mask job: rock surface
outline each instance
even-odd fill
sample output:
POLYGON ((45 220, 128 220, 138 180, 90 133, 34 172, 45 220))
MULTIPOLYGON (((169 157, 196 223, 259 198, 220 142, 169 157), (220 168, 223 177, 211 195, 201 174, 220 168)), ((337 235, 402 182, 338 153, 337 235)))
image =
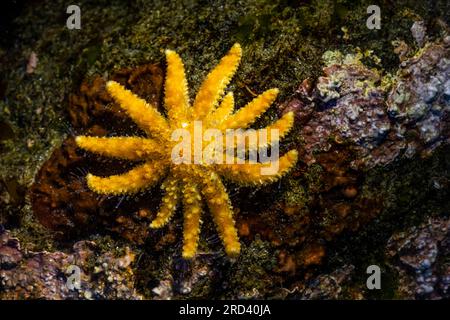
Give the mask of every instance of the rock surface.
POLYGON ((70 253, 58 252, 31 252, 21 249, 19 240, 12 237, 8 231, 1 229, 0 234, 0 287, 0 299, 49 299, 53 300, 68 299, 142 299, 134 287, 134 280, 132 265, 135 259, 135 254, 126 248, 124 254, 115 258, 111 252, 102 252, 94 242, 88 241, 80 241, 75 243, 70 253), (79 278, 71 278, 77 276, 75 268, 79 268, 79 278))
POLYGON ((399 274, 399 290, 405 298, 412 299, 448 299, 450 295, 450 218, 433 218, 417 227, 413 227, 406 231, 394 234, 389 240, 386 250, 388 256, 391 260, 393 265, 399 274))

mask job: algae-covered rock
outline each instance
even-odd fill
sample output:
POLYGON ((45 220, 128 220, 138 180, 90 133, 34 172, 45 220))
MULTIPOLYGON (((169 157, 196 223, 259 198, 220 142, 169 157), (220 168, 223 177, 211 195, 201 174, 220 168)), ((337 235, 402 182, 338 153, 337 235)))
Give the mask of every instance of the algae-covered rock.
POLYGON ((433 299, 448 298, 450 294, 450 266, 448 261, 450 246, 449 240, 450 228, 450 223, 447 217, 430 219, 417 227, 413 227, 405 231, 396 233, 390 238, 386 249, 387 253, 399 274, 399 291, 406 298, 412 299, 417 298, 429 298, 433 299))
POLYGON ((142 299, 134 287, 134 277, 131 266, 135 259, 135 253, 126 248, 124 254, 116 256, 111 252, 103 252, 94 241, 80 241, 75 243, 70 253, 58 252, 31 252, 21 249, 19 240, 12 237, 9 231, 2 229, 0 233, 0 283, 2 287, 0 294, 0 299, 49 299, 53 300, 68 299, 142 299))

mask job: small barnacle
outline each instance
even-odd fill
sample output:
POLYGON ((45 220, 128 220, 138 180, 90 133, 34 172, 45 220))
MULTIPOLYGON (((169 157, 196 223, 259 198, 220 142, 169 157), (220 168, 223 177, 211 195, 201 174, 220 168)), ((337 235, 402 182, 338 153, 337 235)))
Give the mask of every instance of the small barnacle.
MULTIPOLYGON (((164 194, 158 213, 150 225, 151 228, 160 228, 168 223, 176 211, 178 204, 182 204, 184 213, 183 250, 183 258, 191 258, 195 255, 198 243, 203 206, 205 202, 213 217, 227 254, 233 256, 239 254, 240 247, 230 199, 220 176, 242 185, 261 185, 275 181, 288 172, 297 161, 297 150, 291 150, 276 160, 277 171, 262 175, 261 170, 268 165, 264 162, 239 163, 235 157, 231 163, 211 162, 196 156, 195 149, 198 142, 195 138, 196 124, 201 123, 205 129, 213 129, 226 135, 227 130, 248 128, 256 119, 266 111, 278 95, 278 89, 270 89, 255 98, 244 107, 234 112, 234 99, 231 91, 225 95, 224 91, 237 69, 242 53, 240 45, 236 43, 214 69, 208 74, 191 105, 188 94, 188 88, 182 61, 179 55, 173 51, 166 50, 167 67, 164 102, 168 117, 163 116, 157 109, 116 82, 109 81, 106 87, 108 92, 119 104, 133 121, 146 133, 148 137, 107 137, 77 136, 76 141, 78 146, 86 150, 105 156, 143 162, 126 173, 101 178, 88 173, 87 182, 90 189, 101 194, 132 194, 151 187, 163 180, 161 187, 164 194), (176 145, 173 138, 173 133, 181 129, 194 134, 191 142, 192 150, 183 150, 184 161, 178 162, 174 161, 174 152, 176 145)), ((292 128, 294 117, 292 111, 264 129, 277 130, 279 134, 276 138, 269 137, 269 141, 265 146, 272 146, 292 128)), ((245 137, 246 131, 239 131, 238 137, 245 137)), ((220 152, 225 156, 225 150, 220 152)))

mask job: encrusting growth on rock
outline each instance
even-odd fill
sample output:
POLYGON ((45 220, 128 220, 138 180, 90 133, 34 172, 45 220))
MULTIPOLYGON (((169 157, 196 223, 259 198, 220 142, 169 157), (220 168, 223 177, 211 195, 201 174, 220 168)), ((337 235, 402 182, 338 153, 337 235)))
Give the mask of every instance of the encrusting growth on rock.
MULTIPOLYGON (((143 162, 125 173, 102 178, 88 173, 87 182, 90 189, 101 194, 132 194, 156 185, 160 180, 164 179, 161 187, 164 192, 162 203, 155 218, 150 225, 151 228, 160 228, 168 223, 176 211, 178 204, 182 204, 184 213, 183 258, 193 258, 197 249, 204 202, 212 216, 224 245, 226 253, 230 256, 236 256, 241 251, 230 200, 220 175, 240 185, 260 185, 276 181, 293 167, 297 160, 297 150, 291 150, 276 160, 278 171, 268 174, 261 174, 261 170, 268 163, 252 162, 228 164, 217 162, 212 163, 205 160, 176 163, 173 159, 173 148, 177 142, 172 139, 173 132, 179 128, 195 134, 195 123, 201 122, 204 129, 216 129, 225 135, 228 129, 245 129, 270 107, 278 93, 278 89, 267 90, 245 106, 234 113, 234 101, 233 94, 224 92, 238 66, 242 53, 240 45, 236 43, 205 79, 191 106, 189 101, 188 88, 183 63, 179 55, 173 51, 166 49, 167 70, 165 82, 165 105, 167 117, 161 114, 157 109, 116 82, 108 81, 106 89, 133 121, 146 133, 148 137, 102 137, 80 136, 76 138, 77 145, 86 150, 104 156, 143 162)), ((292 113, 288 113, 266 129, 277 129, 279 134, 273 137, 269 134, 267 145, 272 145, 287 134, 292 127, 294 118, 292 113)), ((240 131, 237 135, 245 135, 245 131, 240 131)), ((191 140, 191 145, 195 145, 197 141, 191 140)), ((193 151, 191 159, 196 157, 193 151)))

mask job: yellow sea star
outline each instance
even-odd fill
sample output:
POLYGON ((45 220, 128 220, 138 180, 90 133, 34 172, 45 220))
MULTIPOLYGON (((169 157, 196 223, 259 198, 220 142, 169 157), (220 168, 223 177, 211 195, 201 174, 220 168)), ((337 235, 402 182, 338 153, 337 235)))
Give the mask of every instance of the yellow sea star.
MULTIPOLYGON (((211 163, 203 161, 195 163, 174 163, 171 159, 174 143, 171 134, 177 129, 183 128, 192 131, 194 122, 201 121, 205 128, 215 128, 225 133, 229 129, 246 128, 267 110, 278 94, 278 89, 267 90, 242 108, 233 113, 234 101, 231 91, 223 97, 225 89, 237 69, 242 53, 240 45, 236 43, 208 75, 200 88, 192 105, 190 104, 184 66, 179 55, 173 51, 166 49, 167 68, 164 100, 167 116, 163 116, 157 109, 116 82, 109 81, 106 87, 108 92, 119 104, 140 128, 144 130, 148 137, 104 137, 76 136, 77 146, 104 156, 144 162, 125 173, 102 178, 88 173, 87 182, 90 189, 101 194, 132 194, 151 187, 164 178, 161 188, 165 193, 160 207, 155 219, 150 224, 150 228, 159 228, 167 224, 175 212, 178 204, 182 202, 184 214, 183 258, 192 258, 196 253, 200 229, 203 201, 206 203, 213 217, 227 254, 233 256, 239 254, 240 246, 230 200, 220 175, 241 185, 260 185, 274 181, 286 173, 297 161, 297 150, 291 150, 277 160, 278 172, 262 176, 261 169, 268 164, 254 161, 241 164, 211 163)), ((288 113, 265 129, 277 129, 280 136, 276 139, 269 139, 268 145, 275 143, 291 129, 294 119, 292 113, 288 113)), ((245 131, 238 134, 245 135, 245 131)))

